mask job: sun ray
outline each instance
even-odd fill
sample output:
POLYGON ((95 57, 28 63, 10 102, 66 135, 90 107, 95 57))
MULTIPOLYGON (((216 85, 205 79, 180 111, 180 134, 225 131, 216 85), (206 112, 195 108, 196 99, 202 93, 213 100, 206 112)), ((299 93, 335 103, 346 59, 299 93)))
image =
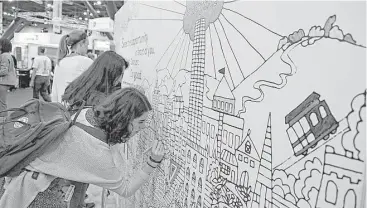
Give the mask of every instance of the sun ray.
POLYGON ((183 29, 182 27, 178 32, 175 37, 169 45, 163 54, 155 67, 156 71, 157 69, 156 70, 157 67, 160 63, 163 58, 167 52, 168 50, 171 46, 180 33, 184 30, 183 29))
POLYGON ((175 11, 171 10, 158 7, 154 6, 141 3, 140 4, 142 5, 157 9, 166 11, 179 14, 183 15, 185 14, 175 11))
POLYGON ((178 1, 173 1, 185 7, 186 9, 186 6, 178 1))
POLYGON ((258 54, 263 60, 264 61, 266 60, 260 52, 254 47, 242 33, 229 21, 228 20, 223 14, 221 14, 230 25, 239 33, 240 33, 240 34, 250 46, 253 50, 255 50, 258 54))
MULTIPOLYGON (((241 67, 235 54, 228 38, 222 23, 220 19, 219 18, 219 22, 223 30, 225 36, 227 40, 229 46, 236 61, 238 66, 243 78, 245 78, 245 77, 242 71, 241 67)), ((259 55, 263 58, 261 55, 261 54, 259 55)))
POLYGON ((246 19, 258 25, 272 33, 280 37, 284 37, 284 36, 277 33, 271 30, 265 26, 245 16, 235 11, 224 7, 223 9, 229 11, 230 11, 236 14, 241 16, 246 19))
MULTIPOLYGON (((173 57, 174 56, 179 45, 183 43, 180 41, 182 41, 182 37, 184 36, 180 36, 180 40, 179 41, 177 45, 176 43, 176 46, 173 52, 172 53, 172 54, 167 64, 166 68, 168 69, 168 67, 170 64, 173 57)), ((177 61, 177 58, 176 59, 177 61)))
POLYGON ((225 54, 223 50, 223 48, 222 43, 220 39, 219 34, 215 25, 214 23, 214 27, 217 34, 221 49, 224 59, 226 63, 227 68, 226 72, 227 70, 229 74, 231 79, 232 85, 235 86, 230 70, 228 64, 225 54))
POLYGON ((186 35, 184 35, 184 37, 180 45, 180 48, 179 48, 177 57, 173 66, 173 70, 174 70, 178 59, 180 59, 180 56, 182 61, 182 59, 181 50, 184 44, 186 39, 186 35))

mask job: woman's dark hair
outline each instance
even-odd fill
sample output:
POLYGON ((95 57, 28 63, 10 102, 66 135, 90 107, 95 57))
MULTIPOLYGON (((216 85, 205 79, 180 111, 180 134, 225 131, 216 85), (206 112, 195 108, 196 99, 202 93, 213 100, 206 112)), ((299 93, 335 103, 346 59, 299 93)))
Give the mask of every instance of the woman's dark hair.
POLYGON ((149 112, 152 108, 150 103, 145 95, 137 89, 132 87, 128 87, 118 90, 106 98, 101 104, 97 105, 93 108, 95 118, 100 128, 107 132, 108 136, 106 141, 110 144, 115 144, 122 143, 126 142, 130 135, 129 126, 134 119, 142 116, 145 112, 149 112))
POLYGON ((63 100, 70 104, 83 100, 87 102, 85 104, 93 106, 97 104, 102 100, 106 98, 108 95, 121 88, 121 86, 115 83, 116 79, 121 78, 128 63, 124 58, 113 51, 106 51, 97 58, 90 67, 77 78, 70 83, 65 90, 64 94, 62 97, 63 100))
POLYGON ((68 34, 63 36, 60 41, 59 45, 58 56, 58 63, 70 53, 69 48, 71 48, 75 45, 81 41, 86 40, 88 36, 86 32, 87 31, 83 31, 75 30, 68 34))
POLYGON ((12 51, 12 45, 10 41, 11 40, 9 40, 5 38, 0 38, 1 52, 2 53, 8 53, 12 51))

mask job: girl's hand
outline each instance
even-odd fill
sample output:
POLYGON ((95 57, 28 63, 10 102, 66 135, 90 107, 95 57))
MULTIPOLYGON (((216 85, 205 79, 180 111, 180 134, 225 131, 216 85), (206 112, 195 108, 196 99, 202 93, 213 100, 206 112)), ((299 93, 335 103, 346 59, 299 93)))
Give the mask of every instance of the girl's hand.
POLYGON ((159 163, 161 162, 165 154, 164 151, 164 145, 161 141, 155 140, 153 143, 150 159, 152 162, 159 163))

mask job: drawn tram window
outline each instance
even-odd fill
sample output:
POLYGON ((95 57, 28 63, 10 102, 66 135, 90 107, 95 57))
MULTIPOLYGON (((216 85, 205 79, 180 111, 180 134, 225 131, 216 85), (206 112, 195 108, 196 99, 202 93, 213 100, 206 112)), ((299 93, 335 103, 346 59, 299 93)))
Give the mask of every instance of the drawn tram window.
POLYGON ((223 111, 225 106, 223 105, 225 105, 223 101, 221 101, 221 108, 223 111))
POLYGON ((247 141, 245 145, 245 151, 247 154, 251 154, 251 145, 249 141, 247 141))
POLYGON ((206 133, 207 131, 207 133, 205 134, 210 135, 210 125, 211 124, 207 123, 206 133))
POLYGON ((315 112, 313 112, 312 114, 311 112, 310 118, 313 126, 316 126, 318 122, 318 120, 317 116, 315 112))
POLYGON ((206 124, 205 126, 205 121, 203 121, 202 124, 202 133, 205 134, 205 130, 206 124))
POLYGON ((325 118, 327 115, 327 113, 324 107, 324 106, 321 105, 319 108, 320 113, 322 118, 325 118))
POLYGON ((254 165, 254 161, 252 159, 250 162, 250 167, 254 168, 255 166, 254 165))
POLYGON ((291 143, 294 143, 298 141, 298 138, 293 128, 291 127, 287 129, 287 133, 291 143))
POLYGON ((190 165, 191 159, 191 151, 189 150, 187 154, 187 161, 190 165))
POLYGON ((232 113, 232 104, 229 104, 229 112, 232 113))
POLYGON ((204 159, 202 158, 201 157, 199 165, 199 169, 200 173, 203 173, 204 165, 204 159))
POLYGON ((295 131, 298 137, 298 138, 302 137, 304 133, 303 130, 303 129, 299 122, 296 122, 293 126, 293 128, 295 131))
POLYGON ((310 129, 309 123, 308 122, 306 118, 304 117, 303 117, 299 120, 301 127, 302 125, 302 127, 304 131, 304 133, 307 133, 310 129))
POLYGON ((242 154, 239 154, 238 156, 238 160, 241 161, 243 160, 243 158, 242 154))
POLYGON ((186 171, 186 177, 188 181, 190 177, 190 171, 189 166, 186 171))
POLYGON ((248 157, 244 157, 244 162, 247 163, 248 163, 248 157))
POLYGON ((325 201, 326 201, 332 204, 336 205, 337 195, 338 197, 338 192, 336 184, 332 181, 328 181, 326 189, 325 201))

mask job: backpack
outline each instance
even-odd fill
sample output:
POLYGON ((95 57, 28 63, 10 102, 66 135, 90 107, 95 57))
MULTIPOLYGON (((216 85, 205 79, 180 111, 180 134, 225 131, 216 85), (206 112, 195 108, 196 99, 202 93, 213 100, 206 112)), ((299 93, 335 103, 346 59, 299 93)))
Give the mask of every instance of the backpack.
POLYGON ((58 141, 70 127, 74 125, 77 118, 86 103, 83 100, 73 120, 71 117, 75 109, 72 108, 77 104, 71 105, 69 111, 66 107, 59 103, 42 101, 38 99, 31 99, 18 108, 12 108, 1 112, 7 112, 12 111, 0 125, 0 178, 5 176, 12 177, 18 176, 25 168, 28 165, 45 151, 51 145, 58 141))

